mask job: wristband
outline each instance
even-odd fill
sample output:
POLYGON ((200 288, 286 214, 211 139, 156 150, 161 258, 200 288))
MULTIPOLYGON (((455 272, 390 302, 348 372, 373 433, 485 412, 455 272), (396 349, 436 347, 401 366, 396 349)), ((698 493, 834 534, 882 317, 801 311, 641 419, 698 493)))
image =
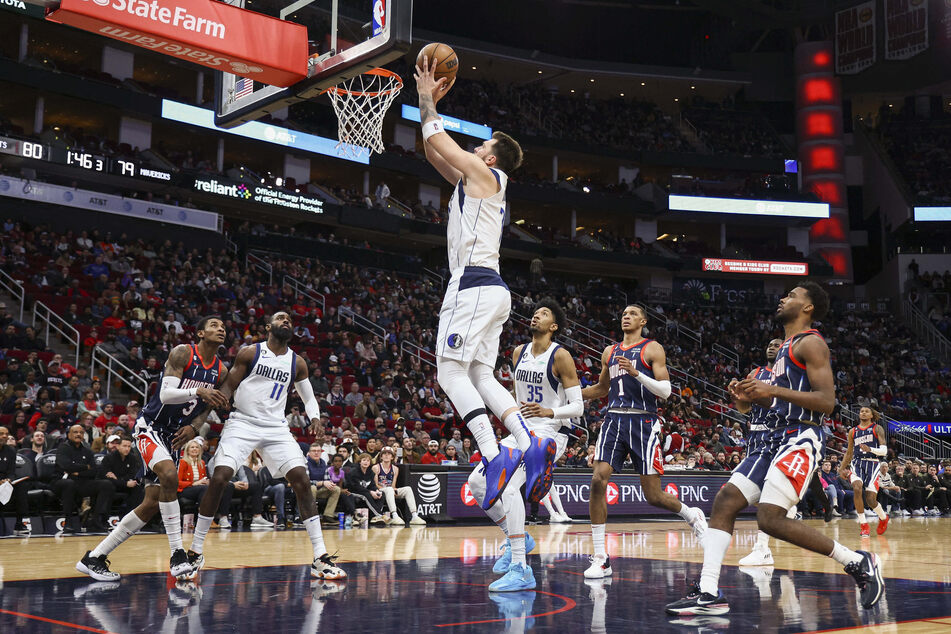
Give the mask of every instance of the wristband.
POLYGON ((424 141, 428 141, 429 138, 436 134, 444 132, 444 127, 441 119, 431 121, 427 122, 422 125, 422 134, 424 141))

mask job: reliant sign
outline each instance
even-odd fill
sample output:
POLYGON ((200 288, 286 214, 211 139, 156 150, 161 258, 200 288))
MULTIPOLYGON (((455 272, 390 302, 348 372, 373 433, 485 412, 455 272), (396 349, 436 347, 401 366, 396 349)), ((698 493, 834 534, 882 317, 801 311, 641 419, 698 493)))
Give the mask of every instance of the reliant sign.
POLYGON ((287 87, 306 78, 309 52, 306 27, 295 22, 285 21, 211 0, 79 0, 62 0, 58 8, 49 15, 48 19, 218 70, 229 72, 271 85, 287 87))
POLYGON ((323 214, 324 201, 304 194, 276 189, 265 186, 258 186, 251 184, 220 181, 216 179, 195 178, 194 190, 244 201, 249 201, 272 206, 276 206, 314 214, 323 214))

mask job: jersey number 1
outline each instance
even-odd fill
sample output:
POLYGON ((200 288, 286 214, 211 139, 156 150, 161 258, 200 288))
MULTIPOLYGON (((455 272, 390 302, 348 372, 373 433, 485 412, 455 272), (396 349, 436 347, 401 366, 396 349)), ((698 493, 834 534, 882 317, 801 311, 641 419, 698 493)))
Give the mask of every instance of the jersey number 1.
POLYGON ((279 400, 281 397, 286 384, 281 383, 274 383, 274 386, 270 395, 270 398, 274 400, 279 400))

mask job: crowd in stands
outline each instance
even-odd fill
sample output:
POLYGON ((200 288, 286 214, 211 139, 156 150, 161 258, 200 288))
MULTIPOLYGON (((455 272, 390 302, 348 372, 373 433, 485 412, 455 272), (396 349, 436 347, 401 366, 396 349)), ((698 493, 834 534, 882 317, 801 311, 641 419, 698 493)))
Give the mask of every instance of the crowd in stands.
POLYGON ((913 192, 922 202, 935 203, 948 203, 951 199, 951 185, 946 176, 951 170, 951 118, 935 119, 918 119, 904 113, 893 113, 886 108, 879 117, 878 130, 884 145, 913 192))
MULTIPOLYGON (((77 366, 52 352, 5 307, 0 307, 0 391, 0 423, 8 427, 10 442, 38 456, 69 440, 76 424, 79 444, 101 452, 112 436, 128 437, 139 409, 139 399, 110 404, 104 397, 103 377, 90 376, 87 359, 96 344, 143 377, 152 390, 172 346, 192 340, 193 325, 202 314, 221 314, 228 334, 221 355, 230 363, 240 346, 263 340, 265 316, 279 308, 289 308, 296 319, 294 346, 310 366, 312 384, 320 399, 325 427, 322 437, 309 437, 296 396, 290 403, 289 423, 305 447, 316 441, 326 456, 341 455, 342 468, 361 463, 361 452, 370 453, 372 467, 385 445, 391 447, 401 464, 478 461, 478 452, 436 381, 432 352, 442 291, 431 279, 308 259, 270 258, 271 273, 249 266, 226 250, 191 251, 169 242, 153 244, 91 232, 71 233, 6 221, 0 249, 0 267, 23 281, 31 298, 42 300, 80 330, 84 350, 77 366), (271 282, 290 275, 312 291, 309 299, 271 282)), ((731 469, 742 455, 742 430, 723 393, 724 377, 740 376, 762 361, 764 343, 779 332, 764 306, 699 304, 654 306, 648 334, 664 342, 676 389, 662 413, 684 439, 679 457, 670 453, 672 468, 731 469), (736 356, 714 353, 713 342, 736 356)), ((820 327, 831 347, 840 403, 831 424, 840 433, 854 409, 865 404, 896 417, 949 417, 949 369, 937 362, 891 314, 859 313, 838 309, 820 327)), ((585 386, 598 378, 600 353, 605 341, 619 338, 618 319, 625 298, 618 289, 587 286, 579 281, 551 279, 546 290, 562 302, 574 323, 564 333, 585 386)), ((564 466, 589 467, 603 404, 591 403, 586 414, 587 432, 580 432, 563 458, 564 466)), ((504 331, 501 349, 508 352, 528 337, 524 325, 516 321, 504 331)), ((225 414, 210 416, 203 449, 210 457, 225 414)), ((245 485, 235 484, 235 501, 249 497, 251 522, 260 515, 256 494, 239 494, 245 485)), ((254 481, 245 472, 248 490, 263 492, 280 483, 262 477, 254 481)), ((533 288, 517 301, 520 314, 528 314, 540 290, 533 288)), ((183 491, 202 484, 201 468, 192 468, 183 491)), ((510 361, 502 360, 497 370, 504 381, 511 377, 510 361)), ((523 292, 531 283, 517 275, 509 285, 523 292)), ((841 436, 828 444, 835 452, 844 450, 841 436)))
POLYGON ((708 152, 719 155, 736 154, 747 156, 784 157, 789 153, 778 134, 761 114, 749 111, 720 108, 703 103, 703 107, 690 107, 683 112, 684 119, 692 125, 708 152))

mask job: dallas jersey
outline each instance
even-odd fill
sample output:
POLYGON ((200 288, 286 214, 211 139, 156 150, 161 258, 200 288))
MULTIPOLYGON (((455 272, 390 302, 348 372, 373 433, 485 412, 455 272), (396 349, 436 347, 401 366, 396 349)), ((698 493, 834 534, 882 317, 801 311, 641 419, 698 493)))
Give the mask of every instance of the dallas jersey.
POLYGON ((624 357, 630 360, 634 368, 649 377, 654 378, 652 367, 644 360, 644 350, 652 340, 646 338, 626 349, 621 343, 617 343, 613 346, 608 360, 610 381, 608 408, 638 409, 653 412, 657 412, 657 403, 656 396, 634 377, 627 372, 621 369, 617 362, 618 357, 624 357))
MULTIPOLYGON (((792 349, 793 345, 804 337, 813 335, 822 337, 816 329, 811 329, 799 333, 784 341, 778 353, 773 367, 771 383, 784 388, 802 392, 808 392, 812 390, 808 377, 805 365, 801 363, 793 356, 792 349)), ((802 422, 814 425, 821 426, 824 416, 822 412, 809 410, 789 402, 774 398, 770 407, 780 418, 779 424, 787 426, 798 424, 802 422)))
POLYGON ((285 411, 288 393, 293 385, 296 374, 296 353, 289 348, 282 355, 276 355, 263 343, 256 343, 255 355, 246 375, 239 384, 234 395, 234 416, 261 425, 286 425, 285 411))
MULTIPOLYGON (((182 427, 190 423, 209 406, 196 397, 186 403, 176 404, 162 403, 161 390, 157 389, 140 414, 146 425, 170 448, 171 438, 182 427)), ((214 389, 218 384, 222 371, 222 361, 217 355, 209 366, 205 366, 197 350, 197 345, 191 343, 190 348, 191 354, 182 374, 178 387, 180 389, 205 388, 214 389)), ((164 378, 164 373, 159 379, 159 386, 164 378)))
MULTIPOLYGON (((562 347, 553 341, 544 352, 537 356, 532 355, 532 342, 524 345, 514 369, 514 384, 517 403, 536 403, 550 410, 565 405, 567 401, 562 383, 553 373, 553 365, 556 351, 562 347)), ((546 417, 526 418, 526 422, 533 430, 541 427, 556 433, 561 427, 560 420, 546 417)))
POLYGON ((461 178, 454 191, 448 205, 447 241, 449 270, 453 271, 469 267, 484 267, 499 273, 499 249, 502 235, 505 213, 507 175, 500 170, 491 169, 499 185, 499 190, 491 196, 481 199, 466 196, 461 178))

